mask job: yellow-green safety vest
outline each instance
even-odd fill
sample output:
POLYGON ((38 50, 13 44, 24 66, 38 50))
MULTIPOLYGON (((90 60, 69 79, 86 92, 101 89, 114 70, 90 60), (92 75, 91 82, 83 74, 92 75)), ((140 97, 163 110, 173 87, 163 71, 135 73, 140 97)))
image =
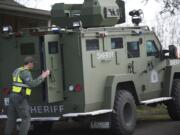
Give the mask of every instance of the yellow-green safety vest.
POLYGON ((23 68, 25 67, 21 67, 17 69, 19 70, 14 74, 13 75, 13 82, 12 91, 16 93, 20 93, 24 87, 27 96, 30 96, 31 95, 31 91, 32 91, 29 87, 28 85, 24 84, 22 80, 19 75, 20 72, 26 69, 23 68))

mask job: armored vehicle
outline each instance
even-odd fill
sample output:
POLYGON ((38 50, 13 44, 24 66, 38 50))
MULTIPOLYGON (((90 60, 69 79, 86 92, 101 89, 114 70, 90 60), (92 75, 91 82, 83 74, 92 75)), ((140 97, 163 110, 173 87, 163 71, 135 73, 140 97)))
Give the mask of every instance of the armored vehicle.
POLYGON ((40 75, 41 70, 50 69, 51 74, 44 84, 34 89, 30 98, 31 107, 32 121, 50 121, 71 119, 83 121, 87 119, 91 121, 90 127, 107 128, 111 128, 114 133, 121 135, 129 135, 133 133, 136 123, 136 106, 141 105, 149 105, 161 103, 165 104, 172 119, 175 120, 180 120, 180 62, 177 55, 177 49, 174 45, 170 45, 168 50, 164 50, 155 33, 146 26, 140 26, 138 25, 141 20, 139 17, 141 13, 135 10, 130 13, 133 21, 136 26, 130 27, 114 27, 114 25, 125 22, 125 6, 124 1, 118 0, 85 0, 84 4, 72 5, 67 5, 62 3, 56 4, 52 7, 52 23, 57 27, 47 28, 27 28, 17 32, 12 32, 8 27, 4 27, 0 37, 0 81, 1 79, 0 88, 0 118, 6 118, 6 106, 8 106, 8 95, 11 88, 11 75, 14 69, 20 66, 25 56, 30 55, 35 57, 38 62, 35 69, 32 72, 34 76, 40 75))

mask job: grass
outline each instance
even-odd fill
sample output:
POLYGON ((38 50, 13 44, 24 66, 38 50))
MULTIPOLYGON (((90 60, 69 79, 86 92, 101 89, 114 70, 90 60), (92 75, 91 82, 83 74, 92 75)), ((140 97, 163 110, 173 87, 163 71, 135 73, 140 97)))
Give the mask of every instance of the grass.
POLYGON ((141 106, 137 107, 137 119, 140 120, 165 120, 170 119, 169 115, 168 114, 167 109, 165 105, 159 105, 155 107, 141 106))

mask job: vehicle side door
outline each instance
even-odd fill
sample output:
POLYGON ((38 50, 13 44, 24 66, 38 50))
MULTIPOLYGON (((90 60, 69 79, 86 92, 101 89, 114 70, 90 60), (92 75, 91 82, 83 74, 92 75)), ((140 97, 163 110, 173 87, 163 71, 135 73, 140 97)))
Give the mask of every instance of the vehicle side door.
POLYGON ((151 34, 147 35, 145 35, 144 42, 145 52, 144 50, 146 61, 146 66, 147 76, 146 80, 147 82, 145 94, 148 98, 156 98, 161 96, 161 90, 163 86, 163 81, 162 81, 164 77, 164 73, 165 71, 163 67, 164 67, 164 62, 159 58, 160 44, 155 35, 151 34))
POLYGON ((147 81, 146 83, 146 75, 145 73, 146 65, 143 50, 144 49, 143 44, 143 37, 140 35, 136 35, 138 36, 125 36, 125 43, 127 47, 127 72, 134 75, 134 84, 135 84, 137 89, 136 90, 140 97, 143 97, 144 92, 147 81))

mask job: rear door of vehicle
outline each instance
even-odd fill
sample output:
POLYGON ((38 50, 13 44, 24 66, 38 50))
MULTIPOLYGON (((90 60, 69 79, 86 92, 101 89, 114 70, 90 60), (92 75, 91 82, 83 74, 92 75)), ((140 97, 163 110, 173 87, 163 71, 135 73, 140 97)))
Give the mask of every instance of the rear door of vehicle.
MULTIPOLYGON (((16 61, 13 57, 12 59, 14 59, 17 65, 14 69, 19 67, 23 65, 24 58, 26 58, 28 56, 33 56, 37 62, 34 67, 31 71, 33 79, 34 79, 38 77, 42 71, 42 67, 41 66, 42 64, 40 58, 40 53, 39 48, 40 50, 39 41, 39 36, 37 35, 32 35, 26 34, 28 35, 23 35, 23 36, 16 39, 17 45, 13 48, 16 48, 16 53, 17 57, 16 61)), ((32 89, 32 95, 30 96, 30 100, 32 104, 37 102, 41 102, 44 101, 45 94, 44 89, 44 85, 43 83, 33 88, 32 89)))
POLYGON ((45 68, 50 70, 50 75, 47 79, 47 98, 49 103, 57 102, 59 101, 63 101, 63 80, 62 69, 61 48, 59 39, 59 35, 54 34, 44 35, 44 48, 45 68))

